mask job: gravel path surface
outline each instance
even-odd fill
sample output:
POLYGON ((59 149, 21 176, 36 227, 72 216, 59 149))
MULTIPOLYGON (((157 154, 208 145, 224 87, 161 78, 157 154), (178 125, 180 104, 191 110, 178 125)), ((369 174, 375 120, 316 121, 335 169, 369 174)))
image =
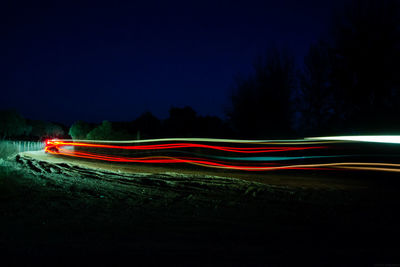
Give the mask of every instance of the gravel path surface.
POLYGON ((9 161, 1 163, 3 172, 0 181, 0 227, 5 230, 0 233, 0 250, 11 259, 27 262, 47 262, 69 265, 77 262, 97 265, 121 263, 127 260, 156 265, 171 263, 180 263, 184 265, 218 266, 222 264, 248 266, 254 265, 263 266, 269 262, 305 261, 309 264, 334 261, 352 263, 361 261, 371 263, 393 262, 398 259, 399 221, 396 216, 399 200, 398 188, 399 180, 392 176, 383 176, 377 173, 367 176, 335 174, 327 178, 325 173, 274 173, 252 174, 217 172, 200 169, 119 165, 55 157, 39 152, 24 152, 9 161))

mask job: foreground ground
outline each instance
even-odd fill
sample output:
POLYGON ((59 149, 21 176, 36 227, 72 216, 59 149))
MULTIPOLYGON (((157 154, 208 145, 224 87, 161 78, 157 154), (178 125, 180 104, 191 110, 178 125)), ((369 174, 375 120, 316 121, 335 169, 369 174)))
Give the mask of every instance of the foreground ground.
POLYGON ((26 263, 44 261, 57 265, 82 263, 108 264, 112 265, 127 260, 131 263, 201 265, 264 265, 268 263, 305 262, 309 264, 356 265, 364 263, 369 265, 400 264, 398 204, 400 199, 398 175, 384 174, 379 172, 363 173, 296 172, 252 174, 221 172, 199 169, 187 169, 121 165, 76 161, 52 157, 39 153, 26 153, 2 162, 0 184, 0 249, 7 260, 26 263))

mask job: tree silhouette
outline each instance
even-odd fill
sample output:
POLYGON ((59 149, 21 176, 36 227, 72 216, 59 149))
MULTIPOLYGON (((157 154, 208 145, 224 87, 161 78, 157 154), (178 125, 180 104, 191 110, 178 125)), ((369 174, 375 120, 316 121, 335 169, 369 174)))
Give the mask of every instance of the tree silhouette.
POLYGON ((118 129, 114 126, 112 122, 105 120, 98 126, 92 130, 87 134, 86 139, 93 140, 127 140, 132 139, 132 136, 124 130, 118 129))
POLYGON ((157 137, 161 135, 161 121, 150 112, 145 112, 134 121, 136 128, 136 134, 140 136, 140 138, 144 139, 157 137))
POLYGON ((191 107, 187 106, 183 108, 172 107, 169 112, 169 118, 165 121, 164 126, 164 133, 169 137, 193 137, 196 133, 196 126, 197 116, 195 111, 191 107))
POLYGON ((71 126, 69 130, 69 134, 72 138, 73 139, 78 139, 76 140, 82 139, 86 139, 87 135, 94 127, 94 126, 86 122, 82 121, 77 121, 71 126))
POLYGON ((39 120, 29 120, 29 124, 32 126, 32 130, 30 134, 30 135, 36 139, 45 140, 43 139, 52 138, 63 138, 65 134, 64 130, 62 126, 57 124, 45 121, 39 120))
POLYGON ((254 64, 255 73, 246 79, 237 79, 232 98, 232 108, 228 114, 235 130, 236 130, 241 137, 264 138, 288 136, 291 135, 291 118, 292 114, 291 101, 291 97, 292 91, 295 85, 294 59, 285 52, 276 49, 269 51, 266 57, 259 57, 254 64))
POLYGON ((336 108, 344 117, 344 126, 357 130, 370 130, 374 128, 386 129, 398 124, 398 118, 400 109, 398 104, 400 95, 400 81, 399 77, 400 69, 400 15, 398 2, 390 0, 368 0, 364 1, 355 1, 345 10, 345 14, 335 21, 333 28, 332 49, 333 70, 332 81, 336 99, 336 108))
POLYGON ((332 76, 332 62, 331 62, 329 46, 325 43, 321 41, 316 44, 311 45, 309 50, 304 59, 304 67, 299 76, 299 92, 297 100, 298 109, 301 114, 300 125, 301 133, 308 135, 316 135, 324 133, 331 133, 334 126, 333 122, 337 112, 335 105, 334 93, 333 93, 331 80, 332 76))
POLYGON ((14 138, 24 136, 26 136, 30 134, 32 130, 32 126, 27 123, 26 121, 17 111, 13 110, 0 110, 0 138, 4 139, 9 138, 14 138))
POLYGON ((87 134, 86 138, 90 140, 113 140, 113 135, 114 135, 111 122, 105 120, 98 126, 92 130, 87 134))
POLYGON ((232 133, 230 128, 229 128, 228 124, 218 117, 214 116, 198 116, 196 120, 196 133, 198 137, 219 138, 225 138, 232 137, 232 133))

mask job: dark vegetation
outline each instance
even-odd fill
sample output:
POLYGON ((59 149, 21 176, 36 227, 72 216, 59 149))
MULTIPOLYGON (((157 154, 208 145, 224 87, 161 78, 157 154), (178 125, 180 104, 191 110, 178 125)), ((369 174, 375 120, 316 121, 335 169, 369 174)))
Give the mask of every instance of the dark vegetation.
POLYGON ((192 108, 188 107, 182 108, 170 108, 170 117, 163 121, 158 119, 149 112, 143 114, 135 120, 130 122, 114 122, 104 121, 99 125, 93 125, 81 121, 72 125, 69 131, 69 135, 74 139, 105 140, 103 139, 114 140, 119 140, 142 139, 166 137, 220 137, 220 138, 232 136, 232 132, 228 125, 219 118, 214 116, 198 116, 192 108))
POLYGON ((387 0, 383 1, 354 1, 334 16, 328 37, 312 44, 302 66, 296 66, 293 58, 288 51, 276 48, 268 50, 266 54, 256 59, 254 63, 254 73, 247 77, 238 76, 233 86, 231 98, 232 105, 227 111, 227 122, 213 116, 199 116, 191 107, 171 108, 169 116, 166 120, 160 120, 148 112, 129 122, 111 122, 105 121, 99 125, 79 121, 73 124, 68 131, 63 125, 40 121, 26 120, 13 111, 1 111, 0 116, 0 134, 2 138, 12 138, 43 139, 49 137, 71 137, 75 139, 139 139, 169 137, 203 137, 270 138, 328 134, 389 133, 400 130, 400 22, 400 9, 397 1, 387 0))
MULTIPOLYGON (((171 172, 159 172, 155 167, 151 173, 128 173, 82 167, 68 162, 57 164, 23 155, 18 155, 13 162, 0 165, 0 227, 7 230, 0 232, 0 251, 8 256, 1 260, 12 260, 11 264, 24 263, 30 265, 45 261, 53 265, 118 265, 133 261, 135 265, 232 266, 263 266, 268 263, 315 266, 354 266, 398 262, 399 217, 395 216, 399 201, 398 189, 399 181, 396 175, 372 173, 365 173, 361 176, 350 173, 335 179, 345 179, 350 188, 318 187, 304 187, 300 179, 297 185, 283 186, 222 177, 204 176, 201 172, 176 176, 171 172), (16 164, 16 168, 9 168, 8 164, 16 164)), ((329 185, 330 173, 311 173, 315 180, 324 181, 329 185)))
POLYGON ((58 123, 54 123, 38 120, 31 120, 23 118, 17 111, 13 110, 0 110, 0 139, 36 140, 43 140, 47 138, 62 137, 66 136, 67 127, 63 125, 58 123))
POLYGON ((71 137, 75 139, 140 139, 166 137, 209 137, 262 138, 301 137, 307 135, 335 134, 388 133, 400 130, 400 21, 400 10, 398 1, 386 0, 371 0, 367 1, 354 1, 334 16, 326 38, 312 44, 302 66, 296 66, 294 59, 287 50, 275 48, 268 50, 266 54, 256 59, 254 63, 254 73, 247 77, 237 76, 233 85, 231 99, 231 106, 227 111, 227 121, 213 116, 200 116, 190 107, 179 108, 171 107, 169 117, 165 120, 160 120, 148 112, 129 122, 111 122, 105 121, 99 125, 78 121, 68 129, 62 125, 40 121, 26 120, 13 111, 1 111, 0 116, 0 137, 11 139, 21 138, 34 139, 52 137, 71 137))
POLYGON ((230 116, 234 129, 243 135, 268 137, 293 134, 298 135, 312 135, 342 133, 370 133, 375 132, 386 133, 400 129, 400 79, 398 74, 400 66, 400 11, 398 1, 353 1, 349 3, 346 10, 336 15, 329 30, 329 37, 312 45, 304 59, 304 65, 296 71, 292 59, 287 52, 276 50, 270 51, 265 58, 258 59, 254 66, 255 71, 254 75, 238 81, 232 97, 233 106, 230 116))
MULTIPOLYGON (((353 266, 362 263, 378 266, 392 266, 399 263, 399 242, 400 233, 398 213, 399 196, 398 192, 399 180, 397 174, 340 172, 334 174, 348 183, 355 181, 363 186, 357 189, 329 188, 322 189, 304 186, 305 178, 294 172, 290 179, 298 181, 298 186, 277 186, 253 182, 236 179, 219 179, 215 177, 161 174, 156 169, 147 175, 87 169, 65 163, 56 164, 18 158, 13 161, 0 159, 0 255, 7 254, 13 265, 23 260, 27 266, 46 259, 52 266, 67 265, 115 265, 119 262, 132 265, 141 263, 161 266, 185 262, 184 266, 262 265, 267 262, 284 263, 290 261, 297 265, 306 260, 307 265, 325 266, 334 265, 353 266)), ((191 107, 171 108, 167 120, 160 120, 148 112, 129 122, 104 122, 97 124, 79 121, 69 127, 54 123, 25 119, 15 111, 6 110, 0 111, 0 139, 41 140, 48 138, 101 139, 141 139, 165 137, 279 138, 326 134, 389 133, 400 130, 400 24, 398 1, 354 1, 334 18, 328 37, 313 44, 300 67, 296 66, 290 52, 282 49, 271 49, 255 61, 253 74, 247 77, 238 76, 233 87, 227 122, 212 116, 199 116, 191 107)), ((310 172, 308 178, 326 181, 332 173, 310 172)), ((278 173, 274 179, 286 179, 278 173)), ((1 261, 6 266, 6 257, 1 261)))

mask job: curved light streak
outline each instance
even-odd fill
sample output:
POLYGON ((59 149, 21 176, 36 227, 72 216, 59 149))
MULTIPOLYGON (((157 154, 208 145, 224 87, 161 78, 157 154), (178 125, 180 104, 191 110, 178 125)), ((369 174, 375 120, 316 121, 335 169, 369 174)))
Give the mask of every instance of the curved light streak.
POLYGON ((336 136, 316 137, 312 137, 306 138, 306 140, 317 141, 347 141, 366 142, 381 143, 396 144, 400 144, 400 135, 360 135, 358 136, 336 136))
POLYGON ((112 162, 150 164, 189 164, 204 167, 245 171, 309 170, 355 170, 400 172, 400 164, 393 162, 375 162, 377 158, 381 161, 387 160, 396 161, 400 159, 397 146, 393 146, 393 151, 387 151, 387 146, 383 152, 377 146, 373 152, 370 147, 365 147, 362 143, 377 143, 400 144, 400 136, 374 136, 340 136, 312 137, 294 140, 245 140, 201 138, 175 138, 140 140, 125 141, 75 140, 61 140, 55 139, 46 141, 45 151, 51 154, 112 162), (352 151, 354 147, 353 143, 356 144, 357 154, 352 151), (351 148, 348 144, 352 144, 351 148))
POLYGON ((112 145, 100 144, 96 144, 77 142, 53 141, 49 141, 53 144, 59 146, 71 146, 82 147, 105 148, 115 149, 134 150, 148 150, 165 149, 188 148, 204 148, 225 151, 231 152, 246 153, 260 153, 273 152, 290 151, 310 149, 320 149, 325 147, 320 146, 300 147, 243 147, 237 148, 233 147, 205 145, 206 144, 188 143, 162 144, 156 145, 146 145, 124 146, 112 145))

